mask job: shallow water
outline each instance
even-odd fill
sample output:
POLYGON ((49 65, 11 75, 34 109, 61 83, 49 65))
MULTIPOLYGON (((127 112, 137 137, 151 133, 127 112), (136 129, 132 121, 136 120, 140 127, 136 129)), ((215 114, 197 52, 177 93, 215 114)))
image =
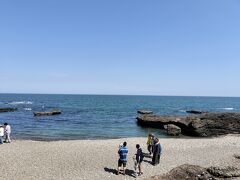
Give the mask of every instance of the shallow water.
POLYGON ((86 139, 136 137, 147 136, 148 132, 153 132, 159 136, 165 136, 164 132, 160 130, 140 127, 136 124, 137 109, 146 109, 154 111, 155 114, 174 115, 186 115, 185 110, 196 109, 213 112, 221 112, 225 111, 230 112, 240 111, 240 98, 218 97, 179 97, 157 96, 135 96, 91 95, 44 95, 22 94, 0 94, 0 107, 17 107, 19 111, 4 113, 0 113, 0 123, 8 122, 12 127, 12 135, 18 139, 43 139, 47 140, 64 139, 86 139), (36 117, 33 116, 33 111, 51 110, 53 109, 59 109, 63 112, 61 115, 36 117))

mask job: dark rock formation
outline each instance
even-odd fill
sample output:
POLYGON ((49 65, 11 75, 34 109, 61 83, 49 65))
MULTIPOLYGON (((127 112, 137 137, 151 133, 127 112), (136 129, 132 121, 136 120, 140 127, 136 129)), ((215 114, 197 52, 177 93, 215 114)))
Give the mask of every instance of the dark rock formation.
POLYGON ((167 125, 166 126, 167 134, 173 136, 179 136, 181 133, 181 128, 178 127, 178 126, 171 124, 167 125))
POLYGON ((18 109, 16 108, 0 108, 0 112, 9 112, 16 111, 18 109))
POLYGON ((205 111, 193 110, 190 110, 186 111, 187 113, 194 114, 203 114, 208 112, 205 111))
POLYGON ((147 115, 142 115, 138 117, 137 116, 137 120, 138 124, 145 127, 164 128, 164 125, 172 124, 177 126, 182 129, 181 130, 182 134, 192 136, 196 136, 205 137, 222 135, 227 134, 240 134, 240 113, 208 113, 197 116, 191 116, 183 117, 169 116, 147 115))
POLYGON ((165 174, 157 176, 153 176, 145 180, 178 180, 182 179, 201 180, 210 180, 230 178, 232 179, 233 178, 240 177, 240 171, 238 168, 232 167, 214 167, 206 168, 208 169, 198 166, 194 165, 184 164, 173 169, 169 172, 165 174))
POLYGON ((153 112, 152 111, 144 110, 138 110, 137 113, 142 114, 153 114, 153 112))
POLYGON ((168 173, 163 175, 150 177, 151 178, 146 178, 149 180, 178 180, 182 179, 201 180, 206 180, 215 179, 212 175, 208 173, 206 169, 199 166, 193 165, 184 164, 184 165, 179 166, 173 169, 168 173))
POLYGON ((226 167, 211 167, 206 170, 211 174, 216 177, 225 178, 229 178, 240 177, 240 169, 233 167, 230 166, 226 167))
POLYGON ((183 126, 187 126, 189 124, 187 123, 184 125, 184 122, 185 118, 181 118, 176 116, 166 116, 150 115, 142 115, 138 117, 137 118, 138 121, 137 121, 139 125, 144 126, 156 128, 164 128, 164 125, 173 124, 179 127, 179 126, 183 125, 183 126))
POLYGON ((182 134, 191 134, 193 133, 189 133, 189 130, 188 125, 190 124, 191 120, 186 118, 186 117, 168 116, 149 115, 142 115, 138 117, 137 118, 137 123, 141 126, 146 127, 150 127, 164 129, 164 126, 165 126, 167 130, 167 126, 164 125, 172 124, 182 129, 181 130, 182 134))
POLYGON ((52 111, 48 112, 33 112, 34 116, 49 116, 61 114, 61 111, 52 111))

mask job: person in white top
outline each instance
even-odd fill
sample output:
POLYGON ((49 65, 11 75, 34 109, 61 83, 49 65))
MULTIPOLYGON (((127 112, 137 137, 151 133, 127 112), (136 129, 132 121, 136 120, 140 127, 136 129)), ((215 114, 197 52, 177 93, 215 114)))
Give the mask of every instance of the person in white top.
POLYGON ((11 131, 11 126, 7 124, 9 123, 4 123, 5 129, 5 141, 6 143, 10 143, 11 141, 10 137, 11 131))
POLYGON ((3 140, 2 139, 4 135, 4 129, 2 125, 0 125, 0 144, 3 144, 3 140))

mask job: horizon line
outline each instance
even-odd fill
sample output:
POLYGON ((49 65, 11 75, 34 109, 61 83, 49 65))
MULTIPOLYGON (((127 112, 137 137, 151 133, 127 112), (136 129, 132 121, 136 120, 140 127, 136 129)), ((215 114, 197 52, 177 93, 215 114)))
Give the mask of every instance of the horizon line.
POLYGON ((18 93, 14 92, 8 93, 0 92, 0 94, 7 94, 24 95, 85 95, 102 96, 148 96, 169 97, 211 97, 228 98, 239 98, 240 96, 221 96, 205 95, 162 95, 146 94, 111 94, 91 93, 87 94, 89 93, 18 93))

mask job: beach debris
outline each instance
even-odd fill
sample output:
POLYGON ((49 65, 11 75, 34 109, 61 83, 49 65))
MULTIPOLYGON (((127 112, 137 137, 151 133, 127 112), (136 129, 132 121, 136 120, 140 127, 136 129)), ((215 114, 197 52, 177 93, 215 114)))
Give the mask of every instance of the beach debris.
POLYGON ((240 177, 240 169, 239 169, 235 167, 229 166, 225 166, 227 167, 213 167, 207 168, 207 171, 211 174, 216 177, 225 178, 227 178, 240 177))
POLYGON ((138 110, 137 113, 142 114, 153 114, 153 111, 145 110, 138 110))
POLYGON ((58 115, 62 113, 60 110, 53 110, 55 111, 51 111, 39 112, 33 112, 34 116, 47 116, 58 115))
POLYGON ((17 110, 17 108, 0 108, 0 112, 12 112, 17 110))

